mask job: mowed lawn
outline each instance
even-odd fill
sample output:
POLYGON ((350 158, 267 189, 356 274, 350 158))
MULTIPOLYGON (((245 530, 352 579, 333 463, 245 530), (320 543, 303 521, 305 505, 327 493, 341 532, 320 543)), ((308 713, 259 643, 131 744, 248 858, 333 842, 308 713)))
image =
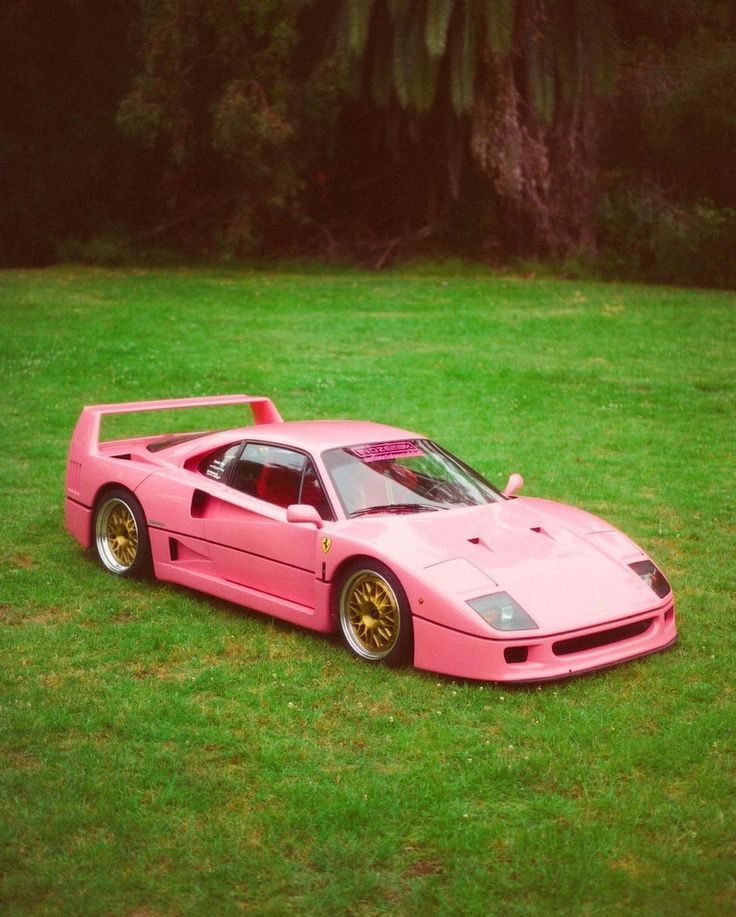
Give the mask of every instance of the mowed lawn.
POLYGON ((4 914, 296 914, 407 915, 728 914, 736 911, 735 498, 736 294, 516 278, 436 266, 378 274, 353 271, 109 270, 70 268, 0 273, 2 383, 0 473, 0 910, 4 914), (368 418, 424 431, 504 486, 509 471, 523 472, 526 493, 576 503, 618 525, 651 552, 670 577, 678 599, 679 645, 665 653, 579 679, 516 689, 358 663, 338 642, 166 584, 115 580, 65 534, 62 521, 63 480, 68 439, 83 404, 234 392, 271 395, 285 418, 368 418))

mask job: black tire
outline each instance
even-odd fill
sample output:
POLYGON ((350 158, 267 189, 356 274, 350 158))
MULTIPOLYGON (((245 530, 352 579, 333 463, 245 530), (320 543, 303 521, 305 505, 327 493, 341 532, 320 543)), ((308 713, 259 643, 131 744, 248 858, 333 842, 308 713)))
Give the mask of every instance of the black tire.
POLYGON ((144 513, 137 499, 128 491, 122 488, 115 488, 104 493, 95 507, 93 529, 93 542, 99 561, 106 570, 115 575, 125 577, 136 577, 144 575, 150 571, 151 563, 150 542, 144 513))
POLYGON ((411 659, 413 651, 413 633, 412 616, 406 595, 398 579, 389 568, 377 561, 367 560, 357 560, 348 566, 341 577, 337 594, 337 609, 342 637, 349 650, 358 657, 368 662, 396 665, 411 659))

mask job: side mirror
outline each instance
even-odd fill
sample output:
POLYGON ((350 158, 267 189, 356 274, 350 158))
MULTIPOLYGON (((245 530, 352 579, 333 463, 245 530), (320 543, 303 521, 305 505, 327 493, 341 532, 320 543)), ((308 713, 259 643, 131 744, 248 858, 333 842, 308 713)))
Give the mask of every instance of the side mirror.
POLYGON ((524 482, 523 477, 518 473, 512 473, 509 478, 507 483, 502 493, 505 497, 510 497, 523 486, 524 482))
POLYGON ((291 523, 307 523, 312 524, 319 530, 323 525, 323 520, 317 511, 313 506, 302 504, 292 504, 287 507, 287 521, 291 523))

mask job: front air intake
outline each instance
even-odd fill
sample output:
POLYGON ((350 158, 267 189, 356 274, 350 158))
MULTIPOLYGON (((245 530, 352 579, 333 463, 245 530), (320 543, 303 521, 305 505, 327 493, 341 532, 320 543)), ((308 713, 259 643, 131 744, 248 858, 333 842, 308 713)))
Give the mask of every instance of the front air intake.
POLYGON ((583 652, 636 637, 647 631, 654 620, 650 618, 630 624, 581 636, 558 641, 553 644, 552 648, 555 655, 560 656, 583 652))

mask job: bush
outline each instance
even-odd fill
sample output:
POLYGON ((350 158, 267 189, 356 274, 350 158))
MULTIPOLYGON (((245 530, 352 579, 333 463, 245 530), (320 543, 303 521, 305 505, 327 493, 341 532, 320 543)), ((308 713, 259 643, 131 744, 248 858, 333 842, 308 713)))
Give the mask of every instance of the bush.
POLYGON ((728 208, 719 208, 707 201, 686 205, 675 205, 668 201, 663 192, 655 186, 617 189, 603 198, 599 213, 599 235, 601 251, 601 266, 605 274, 621 278, 678 284, 736 288, 736 211, 728 208))
POLYGON ((143 264, 153 266, 166 266, 180 264, 185 259, 181 251, 163 246, 143 245, 134 237, 121 229, 102 232, 83 238, 73 235, 67 237, 56 245, 55 250, 56 261, 63 263, 76 263, 102 267, 113 267, 143 264))
POLYGON ((129 237, 123 234, 109 232, 84 239, 74 236, 69 236, 57 245, 57 257, 60 262, 73 262, 99 266, 116 266, 130 262, 132 258, 132 251, 129 237))

